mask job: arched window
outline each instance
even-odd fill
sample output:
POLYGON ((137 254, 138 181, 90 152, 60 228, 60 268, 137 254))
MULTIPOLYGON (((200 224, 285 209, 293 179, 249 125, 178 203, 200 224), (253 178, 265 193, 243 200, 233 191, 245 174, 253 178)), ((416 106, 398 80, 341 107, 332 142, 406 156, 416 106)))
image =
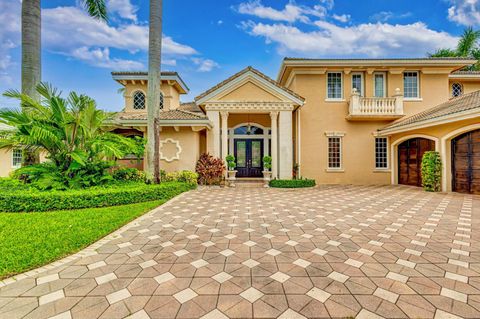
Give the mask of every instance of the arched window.
POLYGON ((452 97, 457 97, 462 95, 463 93, 463 88, 461 84, 459 83, 453 83, 452 86, 452 97))
POLYGON ((163 94, 164 93, 160 92, 159 103, 159 107, 161 111, 164 107, 164 99, 163 94))
POLYGON ((264 133, 262 128, 255 126, 248 125, 246 126, 241 126, 237 128, 234 130, 234 134, 239 135, 263 135, 264 133))
POLYGON ((140 91, 136 91, 133 96, 133 108, 137 110, 140 110, 145 109, 145 95, 144 93, 140 91))

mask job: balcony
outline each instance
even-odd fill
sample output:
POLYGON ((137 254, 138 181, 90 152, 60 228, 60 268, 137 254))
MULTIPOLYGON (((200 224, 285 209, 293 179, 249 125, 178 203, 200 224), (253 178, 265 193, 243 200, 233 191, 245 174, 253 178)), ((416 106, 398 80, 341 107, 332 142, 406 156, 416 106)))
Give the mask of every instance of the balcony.
POLYGON ((368 121, 379 120, 394 120, 404 116, 403 103, 403 96, 398 88, 397 88, 393 97, 361 97, 355 88, 353 91, 349 103, 349 113, 346 120, 356 121, 360 121, 364 120, 368 121))

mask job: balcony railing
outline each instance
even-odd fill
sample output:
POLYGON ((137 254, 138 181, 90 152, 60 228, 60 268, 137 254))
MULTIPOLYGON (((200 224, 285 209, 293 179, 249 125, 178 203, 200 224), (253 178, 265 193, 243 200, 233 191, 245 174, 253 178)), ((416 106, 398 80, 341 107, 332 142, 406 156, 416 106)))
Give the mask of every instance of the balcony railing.
POLYGON ((359 93, 354 88, 349 104, 349 114, 347 119, 352 120, 357 120, 394 119, 404 116, 403 103, 403 95, 400 93, 400 89, 396 89, 394 97, 361 97, 359 93))

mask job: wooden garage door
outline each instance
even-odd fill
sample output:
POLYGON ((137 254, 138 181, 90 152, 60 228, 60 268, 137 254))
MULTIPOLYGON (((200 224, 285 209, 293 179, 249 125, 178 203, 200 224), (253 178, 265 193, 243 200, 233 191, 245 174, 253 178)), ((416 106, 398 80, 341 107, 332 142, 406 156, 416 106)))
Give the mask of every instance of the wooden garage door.
POLYGON ((462 135, 452 140, 452 187, 453 191, 465 193, 480 194, 480 130, 476 130, 462 135))
POLYGON ((434 141, 423 138, 414 138, 401 143, 398 147, 398 163, 399 167, 398 172, 398 180, 399 184, 418 186, 422 186, 421 171, 421 163, 423 155, 426 151, 433 151, 435 147, 434 145, 434 141))

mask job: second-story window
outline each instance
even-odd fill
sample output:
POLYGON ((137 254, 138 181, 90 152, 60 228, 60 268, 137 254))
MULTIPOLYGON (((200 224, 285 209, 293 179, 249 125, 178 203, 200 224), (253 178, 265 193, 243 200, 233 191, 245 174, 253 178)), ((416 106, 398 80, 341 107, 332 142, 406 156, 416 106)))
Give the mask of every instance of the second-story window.
POLYGON ((457 97, 462 95, 463 93, 463 88, 461 84, 459 83, 453 83, 452 86, 452 97, 457 97))
POLYGON ((361 73, 352 73, 352 92, 354 88, 357 92, 358 92, 360 96, 364 96, 363 87, 363 74, 361 73))
POLYGON ((140 110, 145 109, 145 95, 144 93, 140 91, 136 91, 133 96, 133 108, 136 110, 140 110))
POLYGON ((379 73, 374 73, 374 97, 385 97, 386 95, 386 88, 385 73, 381 72, 377 72, 379 73))
POLYGON ((327 74, 327 98, 330 99, 342 99, 342 73, 340 72, 330 72, 328 73, 327 74))
POLYGON ((408 72, 404 72, 404 97, 407 98, 419 98, 419 76, 418 72, 414 71, 410 71, 408 72))

